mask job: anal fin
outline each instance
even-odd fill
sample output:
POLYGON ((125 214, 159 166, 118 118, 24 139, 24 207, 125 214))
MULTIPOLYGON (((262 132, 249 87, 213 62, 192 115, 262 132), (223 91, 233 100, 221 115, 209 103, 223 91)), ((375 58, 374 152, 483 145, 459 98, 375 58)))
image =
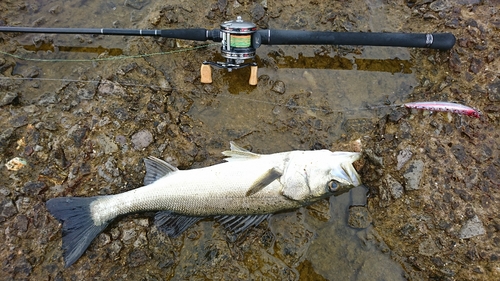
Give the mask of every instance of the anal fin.
POLYGON ((177 237, 191 226, 203 218, 203 217, 190 216, 178 215, 173 213, 169 211, 161 211, 155 214, 154 222, 157 228, 168 236, 171 237, 177 237))
POLYGON ((225 229, 233 234, 239 234, 244 231, 250 227, 254 227, 258 225, 263 221, 269 218, 273 214, 265 214, 263 215, 257 215, 237 216, 231 215, 217 216, 214 218, 223 225, 225 229))

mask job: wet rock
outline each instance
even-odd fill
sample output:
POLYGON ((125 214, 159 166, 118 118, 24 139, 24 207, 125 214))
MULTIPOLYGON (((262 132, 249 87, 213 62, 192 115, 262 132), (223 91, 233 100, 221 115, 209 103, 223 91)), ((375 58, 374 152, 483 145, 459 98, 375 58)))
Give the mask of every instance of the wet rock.
POLYGON ((492 83, 487 86, 488 92, 488 96, 489 100, 493 102, 497 102, 500 101, 500 80, 498 80, 492 83))
POLYGON ((114 153, 118 151, 118 147, 117 145, 112 139, 105 135, 98 135, 96 139, 104 154, 110 154, 114 153))
POLYGON ((128 266, 133 268, 136 267, 146 264, 146 263, 149 259, 149 258, 146 253, 143 250, 137 249, 130 253, 127 259, 127 262, 128 266))
POLYGON ((6 147, 7 147, 13 134, 14 130, 13 128, 8 128, 0 132, 0 151, 6 147))
POLYGON ((491 180, 494 184, 499 185, 500 185, 500 175, 497 167, 496 167, 492 164, 488 166, 488 167, 484 173, 485 176, 491 180))
POLYGON ((251 13, 253 21, 258 21, 262 19, 265 15, 265 10, 264 8, 261 4, 257 3, 253 6, 251 13))
POLYGON ((128 111, 124 108, 120 107, 113 110, 113 115, 114 113, 115 117, 122 121, 124 121, 128 120, 130 116, 129 115, 128 111))
POLYGON ((151 132, 147 130, 142 130, 132 135, 131 140, 132 143, 134 147, 134 149, 139 150, 143 149, 149 146, 153 141, 153 136, 151 132))
POLYGON ((405 173, 404 172, 404 177, 406 181, 406 183, 405 187, 407 191, 420 189, 420 182, 423 175, 424 166, 424 162, 420 160, 417 160, 410 162, 409 166, 405 173))
POLYGON ((451 8, 453 6, 446 0, 439 0, 432 2, 429 6, 429 8, 435 12, 439 12, 447 10, 451 8))
POLYGON ((28 116, 26 115, 17 115, 10 119, 9 122, 12 127, 17 128, 24 126, 28 124, 28 116))
POLYGON ((484 61, 478 58, 473 58, 470 65, 469 70, 471 72, 475 74, 479 73, 482 69, 484 65, 484 61))
POLYGON ((147 245, 148 242, 147 239, 145 232, 141 232, 138 236, 138 237, 133 244, 135 248, 139 248, 144 246, 147 245))
POLYGON ((54 157, 56 163, 59 167, 64 169, 64 168, 68 167, 69 163, 65 155, 64 149, 61 147, 59 147, 54 149, 53 157, 54 157))
POLYGON ((38 77, 40 73, 40 69, 36 67, 31 67, 33 68, 25 69, 27 70, 23 71, 22 76, 26 78, 34 78, 38 77))
POLYGON ((107 249, 109 256, 112 260, 117 259, 121 250, 123 247, 122 243, 119 241, 116 240, 111 243, 111 244, 107 249))
POLYGON ((227 0, 218 0, 217 2, 217 6, 219 10, 221 13, 225 13, 225 12, 227 5, 227 0))
POLYGON ((466 239, 485 234, 486 232, 483 224, 480 219, 476 216, 466 222, 461 229, 459 233, 459 238, 462 239, 466 239))
POLYGON ((460 163, 464 163, 466 160, 466 154, 465 149, 463 145, 458 144, 452 146, 451 149, 452 152, 456 158, 460 163))
POLYGON ((291 29, 295 29, 295 30, 304 28, 309 25, 308 24, 307 16, 301 11, 299 12, 297 12, 291 16, 288 26, 291 29))
POLYGON ((118 84, 114 82, 107 80, 102 80, 98 87, 97 92, 100 96, 115 95, 120 96, 124 94, 125 92, 124 88, 122 87, 118 84))
POLYGON ((77 147, 81 147, 84 139, 88 130, 88 128, 80 126, 81 125, 76 125, 69 129, 68 136, 73 139, 74 142, 77 147))
POLYGON ((366 149, 365 148, 364 153, 372 163, 378 166, 383 167, 383 157, 381 157, 375 154, 376 153, 372 151, 374 150, 368 149, 366 149))
POLYGON ((0 93, 0 106, 3 106, 8 105, 14 103, 17 98, 18 98, 18 94, 14 92, 2 92, 4 93, 0 93))
POLYGON ((44 189, 46 186, 47 185, 43 182, 35 181, 37 182, 30 182, 32 181, 28 182, 23 186, 23 192, 26 194, 31 196, 38 195, 40 191, 44 189))
POLYGON ((403 185, 396 180, 389 174, 385 177, 385 182, 393 198, 396 199, 401 198, 404 192, 403 185))
POLYGON ((458 53, 452 50, 449 62, 450 69, 451 69, 455 72, 460 72, 461 70, 461 61, 460 57, 458 53))
POLYGON ((125 6, 133 8, 133 9, 140 10, 145 6, 149 4, 150 0, 126 0, 125 2, 125 6))
POLYGON ((94 95, 95 95, 95 91, 92 91, 88 89, 79 89, 77 93, 77 96, 81 99, 85 100, 89 100, 93 99, 94 95))
POLYGON ((349 119, 345 121, 343 125, 345 129, 348 133, 362 133, 362 134, 370 132, 374 127, 373 121, 371 119, 365 118, 359 118, 357 119, 349 119))
POLYGON ((20 279, 24 277, 25 278, 31 275, 33 270, 33 267, 29 262, 24 256, 21 256, 14 264, 14 269, 13 273, 17 276, 16 277, 20 279))
POLYGON ((273 91, 276 93, 280 94, 284 94, 286 90, 286 87, 284 82, 280 80, 279 80, 275 82, 274 83, 271 89, 273 91))
POLYGON ((38 104, 40 105, 44 105, 55 104, 59 102, 59 99, 56 93, 54 92, 50 92, 52 93, 46 93, 42 95, 39 99, 38 104))
POLYGON ((353 227, 354 228, 367 228, 371 224, 373 220, 368 210, 365 206, 351 206, 349 209, 349 215, 348 222, 349 226, 353 227))
POLYGON ((388 120, 392 122, 397 122, 406 115, 407 115, 408 112, 406 108, 397 108, 393 110, 392 110, 388 117, 388 120))
MULTIPOLYGON (((9 218, 17 214, 17 209, 12 200, 10 199, 4 199, 0 204, 0 216, 1 216, 5 218, 9 218)), ((1 222, 1 218, 0 220, 1 222)))
POLYGON ((396 169, 399 170, 406 164, 406 162, 410 160, 412 156, 412 153, 410 148, 405 148, 398 153, 397 158, 397 165, 396 169))
POLYGON ((28 230, 29 221, 27 216, 22 214, 15 217, 14 222, 12 229, 15 232, 20 235, 28 230))
POLYGON ((137 237, 137 233, 136 233, 135 229, 125 229, 124 231, 123 229, 122 240, 125 244, 133 242, 131 241, 137 237))
POLYGON ((54 15, 60 14, 62 11, 63 10, 61 6, 60 5, 56 5, 49 9, 49 13, 50 13, 54 15))
POLYGON ((428 238, 419 244, 419 254, 426 256, 432 256, 439 252, 439 249, 436 244, 435 241, 430 238, 428 238))

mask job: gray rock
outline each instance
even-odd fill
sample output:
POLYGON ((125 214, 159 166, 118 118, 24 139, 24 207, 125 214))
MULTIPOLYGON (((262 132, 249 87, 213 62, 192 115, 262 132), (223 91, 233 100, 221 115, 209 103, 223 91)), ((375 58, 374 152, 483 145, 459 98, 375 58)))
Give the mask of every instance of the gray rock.
POLYGON ((118 151, 118 147, 117 145, 112 139, 105 135, 100 135, 96 138, 99 145, 105 154, 111 154, 118 151))
POLYGON ((419 248, 419 254, 426 256, 432 256, 436 254, 439 250, 435 242, 430 238, 427 239, 420 243, 419 248))
POLYGON ((406 181, 406 183, 405 187, 407 191, 412 190, 416 190, 420 189, 420 182, 423 175, 424 166, 424 162, 420 160, 416 160, 411 162, 410 161, 409 167, 404 174, 404 177, 406 181))
POLYGON ((125 229, 123 232, 122 237, 122 241, 126 244, 133 242, 132 240, 136 240, 135 239, 137 236, 137 232, 133 228, 131 229, 125 229))
POLYGON ((15 116, 9 120, 11 126, 15 128, 18 128, 24 126, 28 124, 28 116, 26 115, 19 115, 15 116))
POLYGON ((14 92, 3 92, 5 93, 0 93, 0 106, 3 106, 11 104, 17 97, 18 99, 18 94, 14 92))
POLYGON ((52 92, 50 93, 46 93, 41 96, 38 102, 39 105, 42 105, 55 104, 59 102, 59 99, 56 93, 52 92))
POLYGON ((147 130, 142 130, 132 135, 131 141, 134 147, 134 149, 139 150, 143 149, 149 146, 153 141, 153 137, 152 133, 147 130))
POLYGON ((85 100, 89 100, 93 99, 94 95, 95 95, 95 91, 92 91, 88 89, 79 89, 77 93, 77 95, 80 99, 85 100))
POLYGON ((279 80, 275 82, 274 83, 271 89, 271 90, 279 94, 284 94, 286 90, 286 87, 284 82, 279 80))
POLYGON ((429 6, 430 9, 436 12, 444 11, 450 9, 452 6, 448 1, 444 0, 437 0, 439 1, 432 2, 429 6))
POLYGON ((483 224, 477 215, 476 215, 465 223, 461 229, 459 233, 459 238, 462 239, 466 239, 485 234, 486 232, 483 224))
POLYGON ((372 218, 368 210, 365 206, 351 206, 349 209, 349 215, 348 222, 349 226, 353 227, 354 228, 366 228, 371 224, 373 219, 372 218))
POLYGON ((400 198, 403 195, 404 191, 402 184, 400 183, 396 180, 389 174, 385 177, 385 181, 388 188, 393 198, 396 199, 400 198))
POLYGON ((4 217, 9 218, 16 214, 18 212, 16 207, 11 199, 4 199, 0 204, 0 215, 4 217))
POLYGON ((115 95, 120 96, 124 94, 125 90, 118 84, 114 82, 107 80, 102 80, 98 87, 97 91, 100 96, 115 95))
POLYGON ((149 4, 150 0, 126 0, 125 2, 125 6, 127 6, 137 10, 139 10, 141 9, 148 4, 149 4))
POLYGON ((500 80, 499 80, 492 83, 487 86, 488 92, 488 96, 489 100, 493 102, 497 102, 500 101, 500 80))
POLYGON ((412 152, 411 152, 410 148, 406 148, 402 150, 401 150, 397 156, 397 170, 399 170, 403 167, 406 162, 410 160, 412 156, 412 152))

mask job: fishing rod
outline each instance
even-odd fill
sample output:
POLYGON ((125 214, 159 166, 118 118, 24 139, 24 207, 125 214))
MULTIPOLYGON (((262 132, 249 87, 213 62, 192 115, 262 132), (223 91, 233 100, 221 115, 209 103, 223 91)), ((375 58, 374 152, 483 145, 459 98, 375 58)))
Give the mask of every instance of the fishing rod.
POLYGON ((251 70, 249 85, 257 85, 257 65, 255 61, 256 49, 263 45, 355 45, 426 48, 445 50, 451 49, 455 43, 456 39, 452 33, 404 33, 356 32, 340 32, 318 31, 258 29, 254 23, 245 21, 239 16, 235 20, 227 21, 221 24, 219 29, 208 30, 201 28, 154 30, 80 28, 40 28, 0 26, 0 32, 38 33, 69 34, 113 35, 136 36, 152 36, 186 40, 222 42, 221 55, 226 58, 226 62, 219 62, 203 61, 201 68, 201 83, 212 83, 211 66, 226 69, 230 72, 234 69, 250 66, 251 70))

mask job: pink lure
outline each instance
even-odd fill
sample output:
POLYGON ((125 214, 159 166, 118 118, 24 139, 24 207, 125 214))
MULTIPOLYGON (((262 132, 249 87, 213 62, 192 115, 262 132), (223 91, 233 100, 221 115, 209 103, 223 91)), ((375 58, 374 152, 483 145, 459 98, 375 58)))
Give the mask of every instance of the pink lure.
POLYGON ((460 104, 448 102, 431 101, 429 102, 416 102, 406 103, 402 105, 408 108, 419 109, 433 111, 445 111, 470 116, 478 118, 480 117, 480 112, 473 108, 460 104))

